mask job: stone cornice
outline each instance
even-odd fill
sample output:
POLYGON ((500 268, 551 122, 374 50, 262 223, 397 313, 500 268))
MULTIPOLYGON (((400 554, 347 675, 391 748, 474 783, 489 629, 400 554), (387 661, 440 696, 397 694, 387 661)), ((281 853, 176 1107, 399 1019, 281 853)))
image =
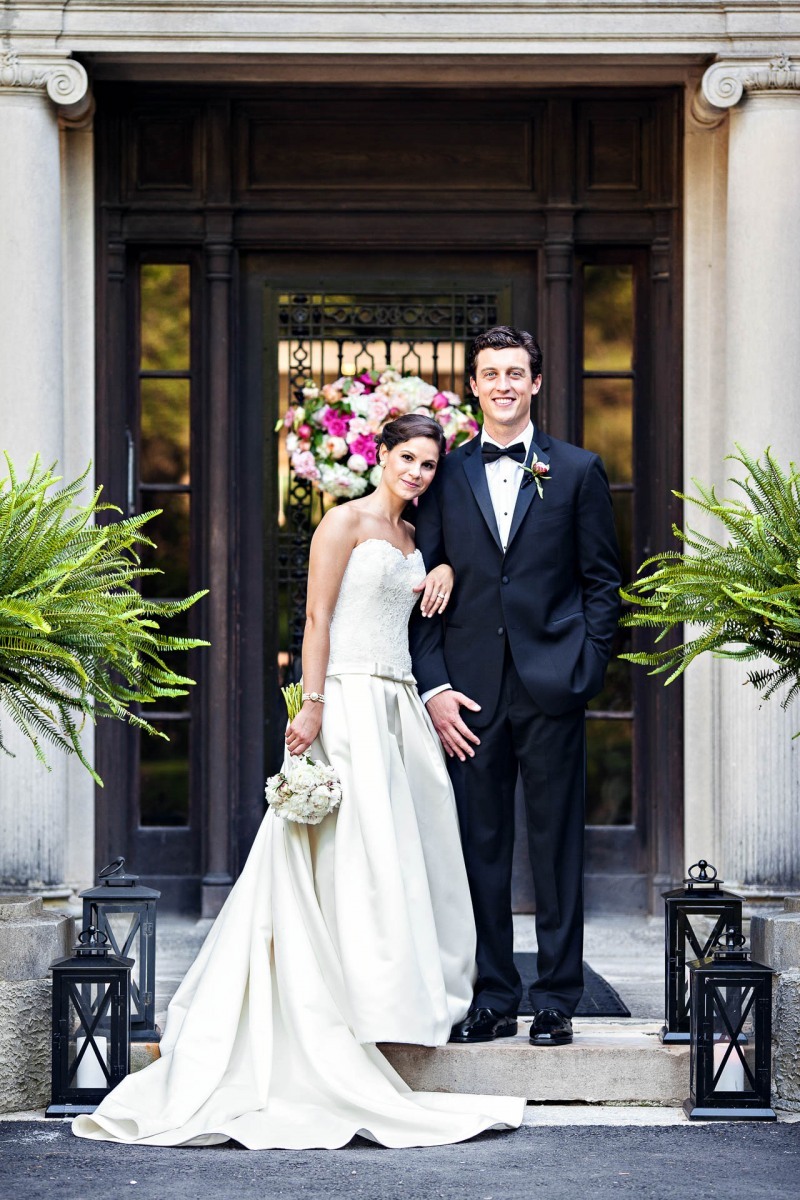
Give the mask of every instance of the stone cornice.
POLYGON ((40 56, 21 56, 12 50, 0 54, 0 97, 4 93, 44 93, 70 116, 75 117, 90 104, 89 83, 86 69, 79 63, 70 59, 40 56))
POLYGON ((82 55, 293 54, 361 55, 370 54, 512 54, 516 56, 580 55, 583 59, 601 55, 736 56, 764 56, 777 45, 800 54, 800 0, 472 0, 128 0, 124 6, 100 0, 6 0, 0 11, 0 24, 22 52, 43 50, 82 55))

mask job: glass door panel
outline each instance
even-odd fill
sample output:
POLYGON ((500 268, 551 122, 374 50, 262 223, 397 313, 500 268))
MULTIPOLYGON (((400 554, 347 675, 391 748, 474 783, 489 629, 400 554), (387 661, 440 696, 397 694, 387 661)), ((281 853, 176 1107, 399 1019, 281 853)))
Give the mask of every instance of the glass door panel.
MULTIPOLYGON (((602 456, 611 486, 624 580, 630 579, 633 557, 634 455, 634 417, 637 383, 634 347, 636 342, 634 263, 622 261, 607 264, 583 263, 581 285, 583 303, 581 384, 579 404, 584 446, 602 456)), ((587 825, 631 825, 634 818, 633 762, 635 735, 631 666, 617 657, 630 639, 627 631, 618 631, 604 691, 590 703, 587 718, 587 825)))

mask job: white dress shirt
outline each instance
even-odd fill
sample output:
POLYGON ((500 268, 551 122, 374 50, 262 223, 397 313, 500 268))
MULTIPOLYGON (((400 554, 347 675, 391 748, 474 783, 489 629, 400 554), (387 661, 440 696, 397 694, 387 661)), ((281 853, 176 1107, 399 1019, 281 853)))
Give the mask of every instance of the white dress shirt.
MULTIPOLYGON (((492 505, 503 550, 506 550, 518 493, 524 475, 523 466, 511 458, 504 456, 484 465, 492 505)), ((533 424, 529 423, 519 436, 512 439, 509 444, 523 443, 527 460, 534 434, 533 424)), ((434 696, 452 686, 448 683, 429 690, 422 694, 421 699, 426 704, 434 696)), ((481 444, 501 445, 483 431, 481 435, 481 444)), ((458 586, 457 579, 454 586, 458 586)))
MULTIPOLYGON (((491 500, 503 550, 506 550, 519 489, 524 475, 523 465, 504 455, 493 462, 487 463, 484 467, 491 500)), ((520 436, 511 440, 513 445, 520 442, 524 445, 526 457, 529 452, 534 432, 533 426, 530 422, 520 436)), ((501 445, 482 432, 481 445, 501 445)))

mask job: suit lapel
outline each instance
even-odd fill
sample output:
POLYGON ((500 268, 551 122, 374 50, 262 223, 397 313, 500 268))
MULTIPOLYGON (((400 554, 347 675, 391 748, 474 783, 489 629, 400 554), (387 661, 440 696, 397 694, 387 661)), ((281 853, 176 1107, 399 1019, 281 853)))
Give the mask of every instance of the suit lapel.
MULTIPOLYGON (((509 534, 507 549, 509 548, 529 509, 535 498, 538 498, 538 490, 534 480, 531 476, 525 475, 520 486, 518 493, 509 534)), ((549 459, 545 451, 549 444, 549 439, 542 431, 534 430, 535 435, 539 434, 539 444, 534 438, 531 443, 525 465, 530 468, 534 455, 545 465, 549 465, 549 459)))
POLYGON ((474 496, 489 529, 498 547, 502 552, 502 546, 492 504, 482 457, 480 450, 480 437, 478 434, 469 444, 465 452, 463 467, 474 496))

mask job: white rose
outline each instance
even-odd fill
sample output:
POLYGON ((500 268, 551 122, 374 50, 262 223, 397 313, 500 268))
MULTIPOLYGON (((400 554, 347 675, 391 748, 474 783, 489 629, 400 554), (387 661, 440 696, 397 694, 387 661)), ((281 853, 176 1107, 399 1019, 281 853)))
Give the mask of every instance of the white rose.
POLYGON ((368 394, 364 393, 355 394, 354 396, 352 392, 348 394, 347 400, 354 412, 360 416, 366 416, 369 408, 370 398, 368 394))
POLYGON ((352 471, 361 476, 367 470, 368 466, 367 460, 361 454, 352 454, 347 461, 347 467, 352 471))
POLYGON ((297 425, 302 424, 305 420, 306 413, 304 406, 297 406, 295 409, 295 422, 297 425))
POLYGON ((293 454, 298 447, 299 439, 296 433, 292 432, 288 432, 286 438, 286 450, 289 455, 293 454))
POLYGON ((369 473, 369 482, 372 487, 377 488, 380 482, 382 475, 382 467, 380 464, 376 464, 369 473))

